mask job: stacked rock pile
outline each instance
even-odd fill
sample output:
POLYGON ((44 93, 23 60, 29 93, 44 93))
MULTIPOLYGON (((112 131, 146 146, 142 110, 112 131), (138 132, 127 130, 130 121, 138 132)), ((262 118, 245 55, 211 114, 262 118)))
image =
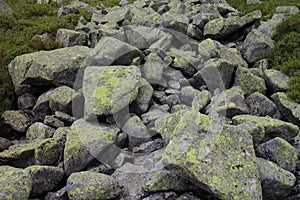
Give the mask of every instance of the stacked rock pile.
POLYGON ((57 40, 63 43, 64 48, 51 51, 44 51, 18 56, 9 64, 8 69, 13 81, 18 99, 19 110, 5 111, 1 117, 2 121, 20 136, 19 140, 0 139, 0 199, 46 199, 50 200, 75 199, 105 199, 148 200, 167 199, 172 200, 197 199, 299 199, 298 172, 300 166, 298 162, 300 113, 300 106, 286 96, 288 77, 279 71, 268 69, 267 55, 275 47, 271 37, 274 33, 276 25, 299 10, 294 7, 278 7, 272 19, 262 23, 260 11, 243 14, 227 4, 225 0, 138 0, 131 4, 122 1, 122 5, 111 8, 96 7, 77 1, 60 9, 57 15, 62 16, 82 8, 93 12, 92 19, 88 22, 81 18, 75 30, 60 29, 57 33, 57 40))

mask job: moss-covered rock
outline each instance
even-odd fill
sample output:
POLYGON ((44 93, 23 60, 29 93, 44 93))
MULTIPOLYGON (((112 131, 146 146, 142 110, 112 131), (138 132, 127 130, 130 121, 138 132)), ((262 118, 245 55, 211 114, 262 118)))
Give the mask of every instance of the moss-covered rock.
POLYGON ((254 63, 262 59, 267 57, 270 52, 274 49, 274 42, 272 39, 261 32, 255 29, 253 29, 247 36, 244 42, 243 42, 241 51, 243 55, 244 58, 250 63, 254 63))
POLYGON ((1 119, 2 119, 4 124, 8 125, 10 127, 14 130, 21 133, 25 133, 28 127, 36 121, 36 119, 33 113, 29 111, 15 110, 17 111, 11 110, 7 111, 6 111, 1 115, 1 119))
POLYGON ((279 110, 274 102, 273 102, 263 94, 259 92, 254 92, 256 93, 253 93, 249 96, 245 100, 249 108, 251 114, 265 117, 265 116, 269 116, 276 119, 281 119, 282 117, 281 112, 280 114, 279 110))
POLYGON ((36 122, 29 127, 26 132, 26 139, 28 140, 43 139, 52 137, 55 131, 55 129, 48 126, 42 123, 38 122, 36 122))
POLYGON ((139 85, 138 94, 135 101, 134 102, 131 106, 132 109, 134 113, 138 113, 137 114, 146 112, 148 110, 153 93, 153 88, 149 82, 146 79, 142 78, 141 79, 139 85))
POLYGON ((60 120, 54 116, 48 115, 46 115, 44 120, 43 123, 50 126, 54 128, 64 127, 65 126, 63 121, 60 120))
POLYGON ((259 145, 257 150, 257 154, 258 156, 266 159, 271 161, 275 163, 280 167, 291 172, 295 172, 296 168, 297 158, 298 160, 298 154, 297 150, 293 146, 283 139, 279 137, 277 137, 273 139, 259 145))
POLYGON ((72 175, 68 178, 67 185, 68 197, 72 200, 98 199, 109 200, 109 199, 113 199, 119 196, 121 192, 121 190, 119 186, 117 181, 110 176, 103 174, 92 172, 77 172, 77 173, 70 174, 72 175))
POLYGON ((55 111, 59 111, 69 114, 73 113, 72 112, 72 97, 75 92, 74 90, 69 87, 65 86, 61 86, 53 90, 49 96, 49 105, 52 111, 52 113, 55 113, 55 111))
POLYGON ((281 72, 273 69, 269 69, 264 71, 265 77, 264 77, 268 88, 272 93, 279 92, 284 92, 288 90, 289 89, 288 82, 288 76, 287 76, 281 72))
POLYGON ((94 124, 86 122, 83 118, 79 120, 75 121, 71 127, 70 131, 67 132, 66 142, 64 152, 64 169, 66 174, 69 175, 74 172, 81 170, 87 166, 92 160, 96 158, 104 163, 108 163, 110 161, 106 159, 114 159, 111 154, 105 156, 105 149, 114 143, 114 138, 117 134, 118 131, 108 127, 108 126, 101 124, 94 124))
POLYGON ((261 158, 257 158, 257 164, 261 181, 263 192, 263 196, 266 198, 281 198, 288 195, 289 194, 289 190, 294 186, 296 181, 296 177, 290 172, 283 169, 274 163, 261 158))
POLYGON ((32 109, 35 104, 37 99, 34 95, 27 93, 24 94, 18 97, 18 108, 22 110, 28 109, 32 109))
POLYGON ((141 76, 140 70, 135 66, 111 66, 107 67, 89 67, 85 69, 83 88, 83 92, 85 99, 85 117, 90 118, 96 115, 101 116, 113 114, 119 111, 133 102, 136 98, 138 94, 138 89, 139 83, 141 76))
POLYGON ((239 67, 238 68, 236 72, 234 86, 240 86, 246 96, 248 96, 251 94, 255 92, 259 92, 265 94, 267 90, 266 86, 265 81, 264 79, 257 76, 252 73, 251 74, 251 70, 245 68, 239 67))
POLYGON ((0 166, 0 198, 4 200, 24 199, 28 199, 30 195, 32 188, 32 178, 28 172, 24 170, 7 166, 0 166))
POLYGON ((199 63, 199 57, 195 53, 191 51, 187 51, 172 49, 170 54, 171 54, 172 57, 174 57, 174 62, 172 65, 175 69, 179 69, 184 74, 190 77, 192 77, 197 71, 197 70, 199 63))
POLYGON ((35 105, 32 109, 36 116, 39 120, 44 120, 45 116, 50 114, 52 113, 49 104, 49 98, 53 91, 54 90, 50 90, 40 95, 37 100, 35 105))
POLYGON ((288 121, 297 125, 300 126, 300 104, 297 103, 293 100, 289 98, 286 94, 287 93, 280 92, 273 94, 271 97, 281 112, 288 121))
POLYGON ((233 126, 223 126, 217 123, 211 118, 196 111, 192 110, 190 111, 183 111, 175 113, 160 122, 158 132, 162 134, 163 138, 167 138, 169 142, 162 156, 162 162, 166 168, 174 170, 177 174, 185 177, 193 183, 215 195, 219 199, 261 199, 261 188, 256 163, 256 159, 253 147, 252 137, 242 130, 233 126))
POLYGON ((261 117, 250 115, 239 115, 241 116, 236 116, 232 119, 234 124, 240 124, 244 123, 249 124, 255 124, 256 126, 263 127, 266 134, 266 138, 264 138, 265 140, 269 138, 281 137, 282 138, 289 141, 291 139, 297 136, 299 131, 299 129, 296 125, 276 119, 274 119, 267 117, 261 117))
POLYGON ((86 45, 87 43, 87 38, 88 40, 87 34, 80 32, 72 30, 66 29, 60 29, 57 31, 56 38, 57 41, 62 43, 63 45, 63 47, 70 47, 78 45, 86 45))
POLYGON ((49 51, 43 51, 27 54, 22 55, 17 57, 9 64, 8 69, 13 81, 17 95, 22 95, 18 89, 24 84, 28 84, 34 86, 48 86, 53 84, 58 86, 62 85, 66 85, 72 87, 77 73, 83 60, 87 55, 90 50, 88 47, 82 46, 75 46, 77 47, 72 47, 60 49, 49 51))
POLYGON ((24 171, 29 173, 32 179, 32 187, 31 194, 34 195, 38 195, 43 194, 56 188, 64 176, 64 172, 62 168, 55 167, 49 166, 29 166, 31 167, 27 167, 24 171))

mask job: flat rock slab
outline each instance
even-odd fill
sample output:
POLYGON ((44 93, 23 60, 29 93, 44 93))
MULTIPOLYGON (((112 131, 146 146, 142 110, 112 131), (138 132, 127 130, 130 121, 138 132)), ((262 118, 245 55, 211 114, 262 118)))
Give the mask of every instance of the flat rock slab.
POLYGON ((256 159, 253 147, 252 137, 237 127, 217 125, 209 116, 203 115, 194 110, 186 111, 176 112, 165 119, 158 122, 158 132, 162 134, 169 142, 162 156, 162 162, 166 168, 174 170, 179 175, 184 176, 193 183, 215 195, 219 199, 261 199, 262 195, 258 171, 257 170, 256 159))

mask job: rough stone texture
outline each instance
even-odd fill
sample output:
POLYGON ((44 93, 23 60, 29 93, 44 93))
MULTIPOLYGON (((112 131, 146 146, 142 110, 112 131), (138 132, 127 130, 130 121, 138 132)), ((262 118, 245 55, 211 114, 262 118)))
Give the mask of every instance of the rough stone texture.
POLYGON ((22 110, 34 108, 32 107, 34 106, 36 102, 36 98, 35 96, 31 94, 26 93, 18 97, 18 108, 22 110))
POLYGON ((70 130, 67 134, 66 142, 64 152, 64 169, 66 174, 69 175, 74 172, 79 171, 86 167, 92 160, 96 158, 100 161, 106 163, 110 161, 109 159, 114 159, 112 154, 105 155, 106 148, 113 144, 113 138, 117 135, 117 131, 105 125, 101 124, 95 124, 89 123, 82 119, 80 119, 73 123, 70 130))
POLYGON ((15 168, 7 166, 0 166, 0 199, 28 199, 32 188, 32 179, 29 173, 27 172, 22 169, 15 168))
POLYGON ((287 93, 279 92, 272 95, 271 98, 275 103, 280 111, 286 119, 290 122, 299 126, 300 126, 300 106, 299 104, 295 102, 286 95, 286 94, 287 93))
POLYGON ((0 138, 0 152, 4 150, 8 149, 9 145, 10 146, 14 144, 9 140, 5 138, 1 137, 0 138))
POLYGON ((216 112, 224 116, 231 118, 237 115, 246 114, 250 113, 249 112, 248 108, 245 102, 244 94, 240 87, 236 86, 229 89, 219 94, 218 94, 212 98, 211 102, 208 107, 206 113, 211 113, 216 112))
POLYGON ((297 14, 299 12, 299 8, 295 6, 280 6, 276 7, 276 13, 282 13, 297 14))
POLYGON ((242 47, 241 51, 244 57, 249 63, 253 63, 257 62, 257 61, 267 57, 267 56, 274 47, 274 42, 272 39, 261 32, 255 29, 253 29, 247 36, 242 46, 242 47))
POLYGON ((11 15, 13 14, 13 10, 2 0, 0 0, 0 14, 4 14, 11 15))
POLYGON ((248 96, 253 93, 255 92, 259 92, 265 94, 267 90, 266 85, 264 79, 252 74, 250 69, 243 68, 239 66, 236 72, 234 86, 240 86, 246 96, 248 96))
POLYGON ((29 127, 26 132, 26 139, 29 140, 41 139, 50 138, 52 137, 55 131, 55 129, 48 126, 42 123, 38 122, 36 122, 29 127))
POLYGON ((282 117, 282 116, 277 107, 276 104, 266 97, 266 96, 259 92, 254 92, 256 93, 253 93, 249 96, 245 100, 249 108, 251 114, 254 115, 261 116, 266 117, 264 116, 269 116, 276 119, 281 119, 282 117))
POLYGON ((271 161, 275 163, 280 167, 291 172, 295 172, 296 168, 297 158, 298 160, 298 154, 297 150, 293 146, 283 139, 279 137, 277 137, 273 139, 261 144, 258 148, 257 151, 257 156, 264 158, 271 161))
POLYGON ((244 123, 249 124, 254 124, 258 127, 262 127, 265 133, 266 134, 262 136, 261 141, 265 139, 271 138, 280 137, 288 141, 298 135, 299 129, 296 125, 276 119, 274 119, 267 117, 261 117, 249 115, 239 115, 241 116, 236 116, 232 119, 234 124, 240 124, 244 123))
POLYGON ((182 73, 187 75, 187 76, 191 77, 197 72, 197 68, 199 64, 199 58, 194 52, 190 51, 176 50, 172 49, 171 54, 172 57, 174 57, 174 61, 173 66, 175 69, 178 69, 183 72, 182 73))
POLYGON ((276 70, 270 69, 264 71, 265 76, 265 80, 268 88, 272 93, 280 92, 284 92, 288 90, 289 89, 288 84, 288 76, 287 76, 281 72, 276 70))
POLYGON ((54 128, 64 127, 64 122, 60 120, 53 116, 48 115, 46 116, 45 117, 45 118, 43 122, 44 122, 44 124, 48 125, 54 128))
POLYGON ((18 95, 21 95, 21 91, 18 90, 24 84, 29 84, 33 86, 49 86, 53 84, 57 86, 66 85, 72 87, 77 73, 79 69, 81 63, 85 58, 90 50, 88 47, 82 46, 74 46, 76 47, 71 47, 49 51, 41 51, 33 53, 27 54, 22 55, 17 57, 9 64, 8 69, 13 81, 14 87, 15 85, 15 90, 18 95))
POLYGON ((49 96, 52 94, 53 90, 50 90, 46 92, 39 96, 33 109, 32 109, 36 116, 39 120, 44 120, 45 116, 51 114, 51 110, 49 104, 49 96))
POLYGON ((36 195, 43 194, 56 188, 64 176, 64 172, 62 168, 55 167, 49 166, 29 166, 31 167, 27 167, 24 171, 29 173, 32 179, 32 189, 31 194, 36 195))
POLYGON ((28 127, 36 121, 35 117, 32 112, 28 111, 16 110, 18 111, 9 110, 11 111, 5 111, 1 116, 2 121, 3 119, 4 124, 8 125, 10 127, 14 130, 21 133, 25 133, 28 127))
POLYGON ((149 82, 145 79, 141 78, 139 85, 138 94, 135 101, 131 106, 134 108, 132 109, 135 113, 139 113, 138 114, 146 112, 148 110, 153 94, 153 88, 149 82))
POLYGON ((288 194, 288 190, 292 188, 295 184, 296 180, 296 178, 292 173, 281 168, 277 165, 274 163, 261 158, 257 158, 257 164, 260 177, 263 190, 263 196, 270 199, 274 198, 278 198, 286 196, 288 194))
POLYGON ((72 175, 68 178, 67 185, 68 197, 72 200, 96 199, 101 199, 106 200, 113 199, 119 196, 121 192, 121 190, 119 186, 118 185, 117 181, 110 176, 103 174, 92 172, 77 172, 77 173, 70 174, 72 175))
POLYGON ((52 111, 52 113, 56 113, 54 112, 59 111, 69 114, 73 113, 72 112, 72 97, 75 92, 74 90, 69 87, 65 86, 61 86, 53 90, 49 96, 49 104, 50 108, 52 111))
POLYGON ((131 103, 135 100, 138 94, 138 89, 139 83, 141 76, 140 70, 135 66, 111 66, 107 67, 89 67, 85 70, 83 86, 83 92, 85 99, 85 117, 90 118, 96 115, 100 116, 113 114, 119 111, 131 103))
POLYGON ((63 45, 63 47, 70 47, 78 45, 78 46, 82 45, 86 45, 87 43, 87 35, 84 33, 72 30, 66 29, 60 29, 57 31, 56 38, 57 41, 62 43, 63 45))
POLYGON ((218 125, 208 116, 203 115, 196 111, 181 111, 173 114, 164 120, 160 121, 158 127, 158 132, 162 134, 163 138, 169 139, 169 143, 162 156, 162 161, 165 167, 173 170, 179 175, 184 176, 200 187, 208 191, 213 194, 218 198, 223 199, 235 199, 239 198, 246 199, 260 199, 262 195, 258 172, 256 166, 256 158, 254 152, 251 136, 236 127, 231 126, 217 127, 218 125))

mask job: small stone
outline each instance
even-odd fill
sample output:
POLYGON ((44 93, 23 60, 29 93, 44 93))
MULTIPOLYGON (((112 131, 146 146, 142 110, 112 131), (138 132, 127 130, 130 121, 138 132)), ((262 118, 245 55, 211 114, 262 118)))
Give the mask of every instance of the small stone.
POLYGON ((14 144, 9 140, 5 138, 1 137, 0 138, 0 152, 4 150, 8 149, 9 145, 10 146, 14 144))
POLYGON ((72 30, 66 29, 59 29, 58 31, 57 29, 56 39, 57 41, 62 43, 63 45, 63 47, 69 47, 79 45, 79 46, 81 45, 83 46, 87 44, 87 34, 80 32, 72 30))
POLYGON ((42 123, 38 122, 36 122, 29 127, 26 132, 26 139, 29 140, 41 139, 50 138, 52 137, 55 131, 55 129, 48 126, 42 123))
POLYGON ((8 125, 10 127, 14 130, 21 133, 25 133, 28 127, 36 121, 35 117, 33 113, 34 112, 18 110, 16 111, 11 110, 9 111, 5 111, 1 116, 2 121, 3 119, 4 124, 8 125))
POLYGON ((72 96, 75 92, 74 90, 69 87, 65 86, 61 86, 53 90, 49 96, 49 105, 53 113, 56 111, 60 111, 65 113, 70 114, 72 113, 72 96))
POLYGON ((36 101, 36 97, 31 94, 27 93, 24 94, 18 97, 18 108, 22 110, 34 108, 32 107, 34 106, 36 101))
POLYGON ((51 93, 52 95, 53 90, 50 90, 46 92, 39 96, 35 105, 33 108, 33 111, 39 120, 44 120, 44 119, 46 115, 50 115, 52 112, 49 105, 49 97, 51 93))
POLYGON ((64 122, 60 120, 53 116, 47 115, 44 120, 44 124, 48 125, 54 128, 64 127, 65 126, 64 122))
POLYGON ((65 124, 65 125, 69 126, 77 119, 65 113, 58 111, 55 112, 55 117, 64 122, 65 124))

